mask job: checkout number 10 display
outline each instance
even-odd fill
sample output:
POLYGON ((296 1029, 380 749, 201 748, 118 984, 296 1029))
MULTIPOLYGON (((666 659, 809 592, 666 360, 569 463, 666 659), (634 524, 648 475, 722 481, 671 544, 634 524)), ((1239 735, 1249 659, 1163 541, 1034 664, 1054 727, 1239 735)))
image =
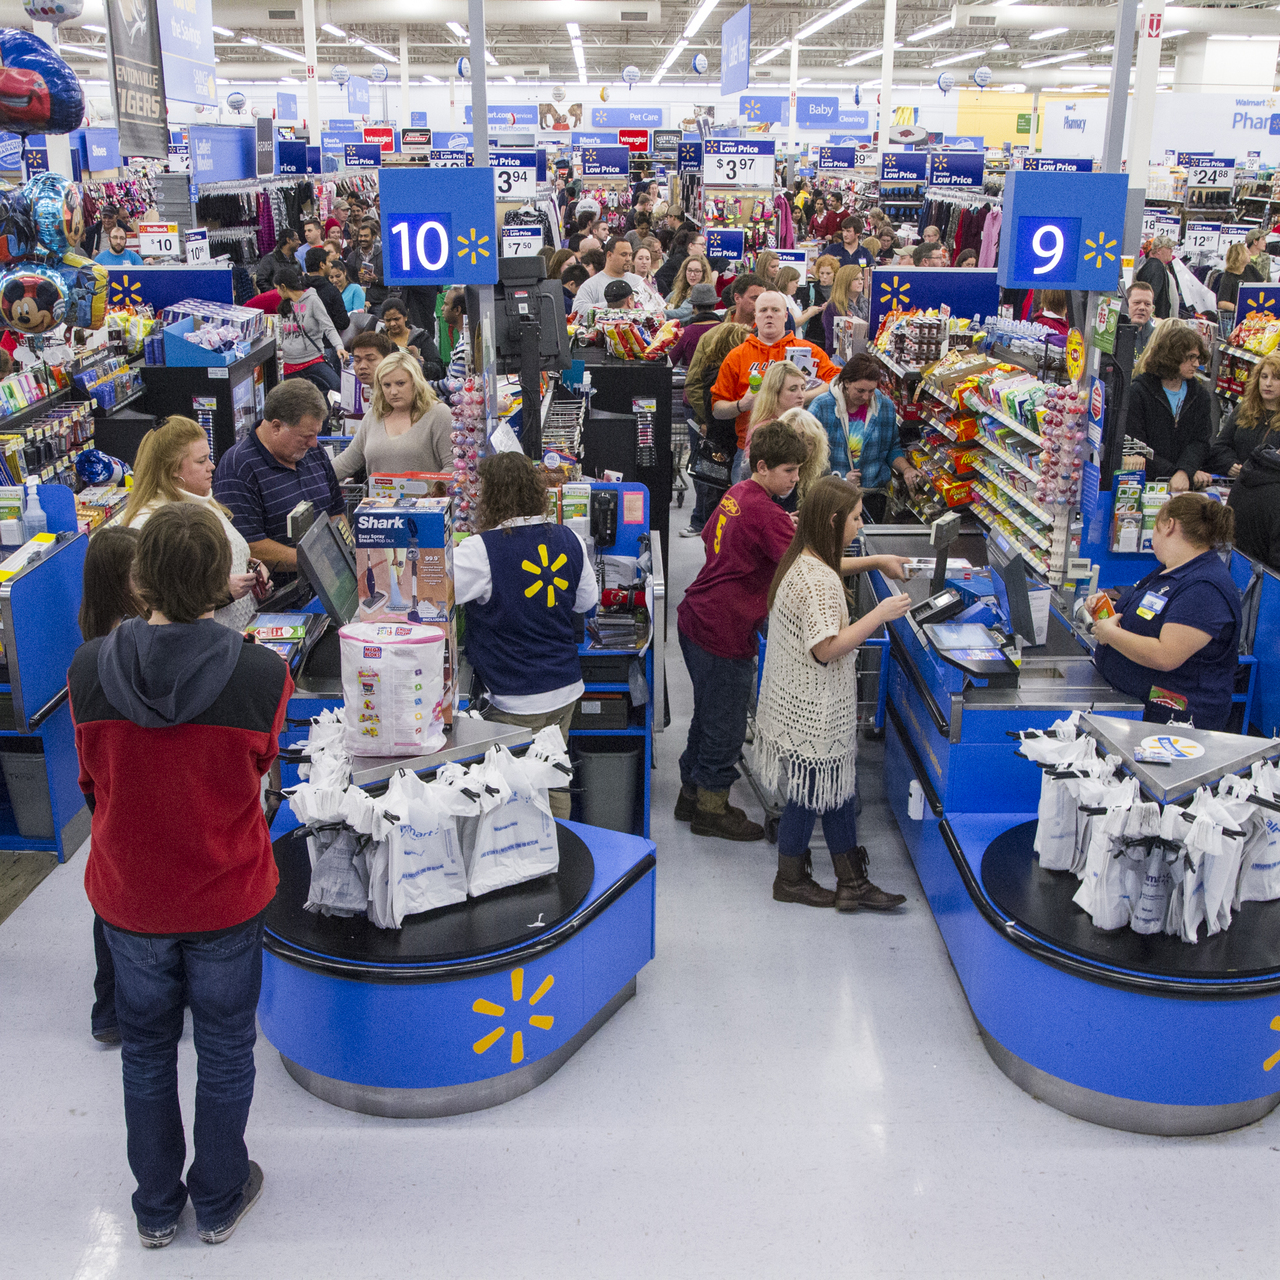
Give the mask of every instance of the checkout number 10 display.
POLYGON ((1052 288, 1110 293, 1118 284, 1128 182, 1126 175, 1014 171, 1006 182, 998 277, 999 285, 1008 288, 1052 288))
POLYGON ((379 179, 384 279, 388 286, 465 284, 490 286, 498 280, 498 255, 494 170, 489 168, 388 171, 379 179))

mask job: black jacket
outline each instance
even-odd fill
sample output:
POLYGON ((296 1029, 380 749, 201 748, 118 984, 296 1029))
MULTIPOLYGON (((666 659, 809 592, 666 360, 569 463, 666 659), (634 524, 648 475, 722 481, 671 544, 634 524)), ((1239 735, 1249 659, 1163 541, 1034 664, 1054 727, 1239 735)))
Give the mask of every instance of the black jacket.
POLYGON ((1216 298, 1219 303, 1228 302, 1234 306, 1237 302, 1239 288, 1242 283, 1262 283, 1262 278, 1261 274, 1251 263, 1246 265, 1243 273, 1238 274, 1224 271, 1219 280, 1216 292, 1216 298))
POLYGON ((1236 425, 1241 406, 1237 405, 1223 424, 1217 437, 1213 440, 1209 456, 1207 469, 1218 475, 1227 475, 1233 465, 1245 464, 1258 446, 1262 444, 1270 430, 1265 421, 1251 428, 1236 425))
POLYGON ((346 260, 350 278, 365 289, 368 309, 372 310, 386 300, 389 292, 383 281, 383 256, 380 242, 375 242, 371 255, 372 280, 361 279, 360 270, 365 257, 358 248, 353 249, 346 260))
POLYGON ((1243 553, 1280 572, 1280 449, 1259 449, 1246 463, 1232 490, 1228 503, 1235 513, 1235 546, 1243 553))
POLYGON ((682 263, 688 255, 685 253, 678 258, 673 254, 666 259, 655 275, 655 283, 664 298, 668 297, 673 289, 676 276, 682 263))
POLYGON ((1154 294, 1154 313, 1156 318, 1164 319, 1178 314, 1178 306, 1175 290, 1171 282, 1169 270, 1161 260, 1149 255, 1135 273, 1134 281, 1148 283, 1152 287, 1154 294))
POLYGON ((293 267, 301 270, 301 266, 293 256, 284 254, 278 250, 274 250, 262 258, 255 270, 255 280, 260 292, 265 292, 273 286, 276 274, 281 269, 285 267, 293 267))
POLYGON ((1181 469, 1190 478, 1207 463, 1212 435, 1212 423, 1209 393, 1197 377, 1187 382, 1186 393, 1176 423, 1160 378, 1154 374, 1147 373, 1135 377, 1130 390, 1125 425, 1126 434, 1151 446, 1155 455, 1147 470, 1148 478, 1168 478, 1181 469))
POLYGON ((313 289, 324 306, 336 330, 342 336, 350 322, 349 317, 340 291, 324 276, 320 274, 304 276, 304 285, 313 289))

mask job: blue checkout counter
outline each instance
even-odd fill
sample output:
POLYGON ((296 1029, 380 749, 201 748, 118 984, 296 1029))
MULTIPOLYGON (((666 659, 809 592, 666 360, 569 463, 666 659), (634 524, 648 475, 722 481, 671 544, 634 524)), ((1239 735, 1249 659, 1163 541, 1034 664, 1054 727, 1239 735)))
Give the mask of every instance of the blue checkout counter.
MULTIPOLYGON (((1280 1102, 1280 1034, 1280 903, 1244 904, 1232 928, 1194 947, 1171 938, 1096 930, 1072 900, 1076 876, 1040 870, 1032 849, 1040 787, 1040 770, 1017 755, 1011 732, 1046 727, 1076 709, 1120 723, 1141 719, 1142 704, 1111 689, 1093 669, 1086 644, 1056 609, 1051 612, 1047 645, 1025 650, 1016 688, 985 688, 945 662, 910 616, 891 624, 884 667, 886 794, 987 1048, 1002 1071, 1033 1096, 1073 1115, 1107 1126, 1155 1134, 1202 1134, 1239 1127, 1265 1115, 1280 1102)), ((928 529, 878 527, 863 531, 867 552, 929 558, 928 529)), ((876 597, 904 590, 920 602, 930 595, 927 578, 898 583, 871 574, 876 597)), ((986 545, 980 536, 962 536, 950 552, 976 566, 986 564, 986 545)))

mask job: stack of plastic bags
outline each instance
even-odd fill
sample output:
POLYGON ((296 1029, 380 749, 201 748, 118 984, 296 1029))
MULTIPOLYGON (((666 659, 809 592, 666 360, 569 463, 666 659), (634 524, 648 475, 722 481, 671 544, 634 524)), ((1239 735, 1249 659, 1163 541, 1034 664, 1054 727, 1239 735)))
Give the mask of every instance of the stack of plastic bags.
POLYGON ((1141 934, 1165 933, 1195 945, 1202 923, 1209 937, 1228 928, 1241 902, 1280 899, 1280 813, 1252 802, 1251 796, 1273 801, 1280 790, 1280 770, 1266 761, 1254 765, 1249 777, 1225 776, 1216 795, 1205 786, 1197 791, 1188 807, 1141 801, 1136 778, 1120 776, 1118 756, 1099 757, 1092 738, 1077 735, 1078 713, 1046 730, 1021 734, 1020 753, 1043 768, 1035 848, 1044 870, 1073 872, 1082 881, 1073 899, 1101 930, 1128 927, 1141 934))
POLYGON ((522 759, 497 744, 471 769, 448 763, 430 783, 403 769, 394 773, 384 794, 376 798, 350 783, 350 761, 345 752, 342 717, 327 713, 315 720, 305 750, 310 758, 306 779, 289 793, 290 803, 306 830, 311 863, 311 885, 305 909, 325 915, 349 916, 363 914, 378 928, 400 928, 405 916, 421 914, 558 871, 558 840, 547 793, 550 787, 563 786, 572 769, 557 726, 540 731, 522 759))

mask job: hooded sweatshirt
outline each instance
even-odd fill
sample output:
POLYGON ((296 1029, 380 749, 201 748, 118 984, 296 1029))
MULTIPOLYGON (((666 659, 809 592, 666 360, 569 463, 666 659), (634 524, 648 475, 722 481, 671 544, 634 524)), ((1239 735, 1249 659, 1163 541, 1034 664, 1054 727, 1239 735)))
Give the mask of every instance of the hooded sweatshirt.
POLYGON ((85 873, 86 892, 97 913, 112 927, 141 934, 168 936, 230 929, 258 915, 272 899, 278 879, 268 830, 260 805, 261 779, 273 763, 293 682, 281 658, 211 620, 155 626, 135 617, 120 624, 109 636, 88 642, 77 651, 67 678, 80 767, 80 784, 92 813, 91 850, 85 873))
POLYGON ((1228 504, 1235 513, 1235 545, 1238 550, 1280 573, 1280 450, 1257 448, 1245 463, 1232 489, 1228 504))

